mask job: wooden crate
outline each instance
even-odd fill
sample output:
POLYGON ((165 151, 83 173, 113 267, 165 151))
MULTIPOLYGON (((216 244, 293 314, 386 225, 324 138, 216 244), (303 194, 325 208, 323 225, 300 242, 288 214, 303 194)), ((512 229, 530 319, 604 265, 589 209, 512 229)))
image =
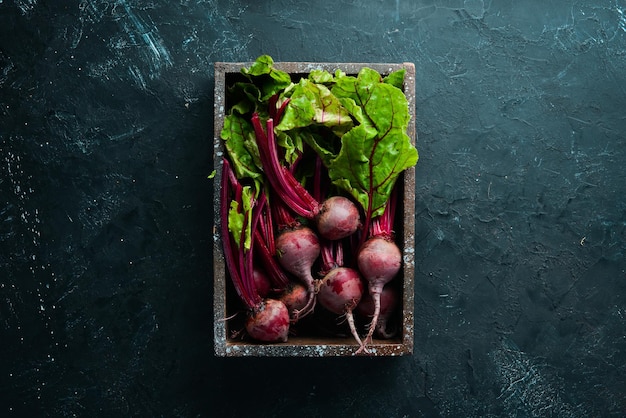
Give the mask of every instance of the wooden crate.
MULTIPOLYGON (((221 169, 224 152, 223 142, 220 137, 226 110, 226 90, 231 81, 239 76, 241 68, 250 66, 252 62, 218 62, 214 64, 215 74, 214 109, 214 166, 216 170, 213 206, 213 226, 214 352, 218 356, 332 357, 353 355, 359 346, 348 332, 344 336, 330 336, 313 327, 300 329, 298 335, 291 335, 286 343, 259 343, 232 337, 233 320, 224 320, 233 315, 240 307, 225 266, 220 231, 220 209, 221 203, 218 189, 221 182, 221 169)), ((399 177, 398 183, 401 187, 402 199, 399 199, 395 225, 396 240, 403 254, 403 267, 394 281, 399 281, 402 297, 396 320, 399 327, 397 337, 387 340, 374 339, 368 347, 370 356, 393 356, 410 355, 413 351, 414 323, 414 266, 415 186, 415 168, 410 168, 399 177)), ((388 64, 384 63, 326 63, 304 62, 276 62, 274 67, 291 74, 293 78, 306 75, 313 69, 323 69, 333 73, 338 69, 349 75, 356 75, 362 67, 369 67, 384 75, 400 69, 406 69, 406 74, 403 89, 408 100, 411 119, 407 133, 414 145, 416 140, 415 121, 415 68, 413 63, 388 64)))

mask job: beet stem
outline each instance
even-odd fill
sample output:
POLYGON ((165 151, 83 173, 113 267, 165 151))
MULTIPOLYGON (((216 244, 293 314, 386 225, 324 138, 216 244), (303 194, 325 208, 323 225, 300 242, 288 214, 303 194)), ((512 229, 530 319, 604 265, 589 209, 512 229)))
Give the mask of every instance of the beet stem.
POLYGON ((230 193, 232 190, 231 183, 233 172, 228 162, 225 158, 223 161, 220 216, 221 220, 221 227, 222 243, 224 250, 224 255, 225 263, 235 289, 240 298, 250 310, 260 302, 260 297, 248 291, 243 282, 242 278, 238 269, 239 261, 238 253, 234 252, 233 243, 231 235, 228 226, 228 216, 230 193))
MULTIPOLYGON (((241 247, 242 254, 246 261, 245 269, 242 275, 242 280, 247 286, 251 294, 257 295, 259 298, 259 302, 261 301, 253 278, 254 276, 254 267, 253 260, 254 248, 256 240, 252 238, 251 240, 250 247, 248 251, 245 250, 245 224, 242 230, 241 247)), ((260 193, 258 199, 253 203, 252 208, 251 231, 256 231, 258 226, 259 221, 266 202, 266 197, 264 193, 260 193)))
POLYGON ((274 258, 275 251, 273 252, 269 249, 259 230, 255 230, 255 234, 256 248, 255 252, 258 250, 260 254, 259 259, 274 286, 278 289, 282 290, 289 284, 289 280, 274 258))
POLYGON ((277 194, 295 213, 308 219, 313 219, 319 210, 319 204, 301 184, 297 180, 289 170, 281 165, 278 155, 276 141, 274 133, 274 122, 271 118, 266 121, 266 127, 267 133, 264 131, 258 113, 252 115, 252 122, 255 133, 260 156, 264 171, 269 181, 271 186, 277 194))
POLYGON ((290 98, 288 98, 284 100, 280 107, 276 110, 276 114, 272 117, 278 122, 280 122, 280 121, 287 105, 290 101, 290 98))

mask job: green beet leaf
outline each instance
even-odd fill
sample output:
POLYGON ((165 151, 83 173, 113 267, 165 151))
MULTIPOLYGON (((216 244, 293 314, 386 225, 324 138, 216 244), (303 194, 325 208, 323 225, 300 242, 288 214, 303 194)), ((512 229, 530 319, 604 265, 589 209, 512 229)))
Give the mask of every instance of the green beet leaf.
POLYGON ((308 127, 312 125, 321 125, 329 128, 339 135, 343 134, 353 126, 352 120, 348 111, 343 107, 341 103, 331 92, 326 86, 312 82, 307 79, 301 79, 299 83, 292 88, 291 92, 290 101, 287 106, 280 122, 276 127, 276 131, 286 131, 298 128, 308 127))
POLYGON ((262 55, 256 59, 254 63, 248 69, 244 68, 240 71, 249 78, 255 85, 259 86, 261 92, 260 101, 265 102, 272 96, 281 92, 291 84, 291 78, 289 74, 275 68, 273 59, 267 55, 262 55))
POLYGON ((390 84, 398 88, 398 89, 402 89, 403 87, 404 79, 406 71, 405 69, 400 69, 389 74, 385 77, 383 78, 383 82, 390 84))
POLYGON ((333 153, 332 144, 324 143, 328 141, 339 143, 339 137, 353 127, 353 123, 350 113, 325 85, 316 83, 306 79, 302 79, 289 90, 289 102, 279 123, 275 128, 280 145, 285 149, 286 159, 290 164, 303 150, 303 144, 306 142, 319 152, 326 165, 333 153), (327 138, 325 142, 320 136, 320 132, 325 133, 327 138))
POLYGON ((328 168, 332 163, 333 159, 337 156, 339 149, 338 143, 339 143, 338 139, 333 135, 324 135, 306 130, 297 130, 291 134, 302 142, 307 144, 314 150, 321 159, 324 165, 328 168))
POLYGON ((334 79, 333 75, 327 71, 319 69, 314 69, 309 73, 308 78, 310 80, 315 83, 322 84, 326 84, 331 83, 335 80, 334 79))
POLYGON ((251 246, 252 234, 251 226, 252 220, 252 204, 254 201, 253 195, 254 193, 249 185, 242 188, 242 197, 241 208, 240 203, 234 200, 230 202, 230 208, 228 214, 228 227, 237 245, 240 246, 242 237, 244 240, 244 249, 249 250, 251 246))
POLYGON ((251 114, 256 108, 260 102, 261 93, 258 87, 249 82, 236 82, 228 90, 228 99, 229 103, 232 103, 229 108, 230 113, 238 113, 241 115, 251 114))
POLYGON ((336 83, 332 90, 348 107, 354 117, 362 123, 345 134, 341 140, 341 151, 330 163, 329 174, 333 183, 352 194, 354 198, 362 204, 365 211, 373 217, 382 215, 396 180, 401 172, 417 163, 418 154, 406 132, 410 118, 406 96, 400 89, 391 84, 383 83, 380 75, 372 69, 363 68, 356 78, 347 76, 336 77, 336 83))
POLYGON ((224 118, 224 126, 221 132, 221 137, 224 141, 225 147, 234 170, 237 179, 250 178, 257 181, 262 181, 262 172, 258 149, 255 140, 253 127, 245 118, 234 113, 224 118))
POLYGON ((276 141, 279 146, 284 150, 284 155, 283 157, 288 166, 291 166, 298 158, 302 153, 304 149, 304 144, 301 136, 296 133, 290 133, 288 134, 284 132, 278 131, 276 133, 276 141))

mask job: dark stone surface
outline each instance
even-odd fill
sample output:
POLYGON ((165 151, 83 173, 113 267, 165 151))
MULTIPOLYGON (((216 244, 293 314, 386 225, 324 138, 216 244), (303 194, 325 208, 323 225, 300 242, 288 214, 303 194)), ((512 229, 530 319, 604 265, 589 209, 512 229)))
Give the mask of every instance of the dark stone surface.
POLYGON ((626 5, 620 1, 307 1, 184 0, 165 2, 144 0, 82 1, 3 0, 0 9, 0 416, 289 416, 298 410, 302 416, 620 416, 626 408, 626 242, 626 137, 626 5), (284 61, 415 62, 417 71, 417 125, 420 160, 417 169, 415 356, 395 359, 217 359, 212 356, 211 261, 211 184, 213 61, 249 61, 264 52, 284 61))

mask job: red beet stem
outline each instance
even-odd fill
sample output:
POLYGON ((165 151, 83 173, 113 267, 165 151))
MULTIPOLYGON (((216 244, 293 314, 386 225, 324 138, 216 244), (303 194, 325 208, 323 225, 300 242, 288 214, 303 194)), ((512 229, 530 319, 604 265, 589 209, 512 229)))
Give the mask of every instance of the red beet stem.
POLYGON ((386 236, 393 239, 393 227, 396 208, 397 202, 397 185, 392 191, 389 200, 388 200, 383 213, 380 217, 376 218, 374 223, 370 231, 370 236, 386 236))
POLYGON ((267 245, 261 233, 258 229, 255 232, 255 253, 258 257, 258 258, 269 278, 275 290, 282 290, 287 287, 290 281, 276 261, 274 257, 275 251, 271 251, 267 245))
MULTIPOLYGON (((393 227, 397 202, 397 186, 393 188, 393 189, 389 199, 386 204, 383 214, 375 218, 371 219, 369 224, 368 233, 364 235, 370 238, 379 236, 390 240, 394 239, 393 227)), ((361 246, 365 243, 362 241, 361 246)))
POLYGON ((344 263, 343 254, 343 245, 341 240, 330 240, 320 237, 320 250, 322 262, 320 274, 324 276, 333 269, 338 267, 342 267, 344 263))
POLYGON ((334 253, 334 241, 327 240, 323 238, 320 238, 320 254, 322 262, 320 274, 321 276, 325 276, 328 272, 337 267, 335 260, 334 253))
POLYGON ((273 119, 277 121, 280 121, 284 112, 286 107, 290 100, 288 97, 287 99, 285 99, 281 105, 276 111, 275 115, 272 116, 273 119))
POLYGON ((275 251, 275 244, 274 229, 273 218, 271 212, 269 198, 259 220, 259 227, 255 231, 255 235, 258 230, 262 238, 263 243, 272 255, 275 251))
POLYGON ((255 292, 251 292, 245 284, 238 266, 241 266, 240 252, 234 250, 233 239, 228 228, 228 215, 230 196, 232 191, 231 184, 232 175, 234 175, 228 161, 224 159, 223 162, 221 196, 221 206, 220 210, 222 242, 224 253, 225 263, 235 289, 240 298, 249 309, 252 309, 262 301, 259 295, 255 292))
POLYGON ((280 231, 287 229, 293 229, 302 225, 291 213, 289 209, 285 203, 279 199, 274 199, 271 208, 272 213, 277 226, 277 230, 280 231))
POLYGON ((322 202, 327 194, 327 187, 330 183, 330 179, 328 176, 327 170, 323 163, 322 159, 318 156, 316 156, 313 186, 313 191, 312 195, 318 202, 322 202))
POLYGON ((269 181, 271 186, 277 194, 295 213, 308 219, 313 219, 319 211, 319 203, 310 194, 298 181, 294 176, 292 172, 280 164, 274 132, 274 126, 273 119, 268 119, 266 123, 267 133, 264 131, 258 114, 254 113, 252 120, 263 169, 269 181))
MULTIPOLYGON (((250 247, 247 251, 245 248, 245 234, 247 217, 244 217, 244 228, 242 228, 242 236, 240 240, 240 251, 246 262, 241 277, 244 284, 248 289, 248 291, 252 294, 258 295, 254 279, 254 256, 253 258, 255 244, 255 240, 251 239, 250 247)), ((256 202, 252 201, 252 216, 250 228, 251 232, 257 229, 259 220, 265 206, 266 201, 266 197, 264 193, 260 193, 256 202)))

